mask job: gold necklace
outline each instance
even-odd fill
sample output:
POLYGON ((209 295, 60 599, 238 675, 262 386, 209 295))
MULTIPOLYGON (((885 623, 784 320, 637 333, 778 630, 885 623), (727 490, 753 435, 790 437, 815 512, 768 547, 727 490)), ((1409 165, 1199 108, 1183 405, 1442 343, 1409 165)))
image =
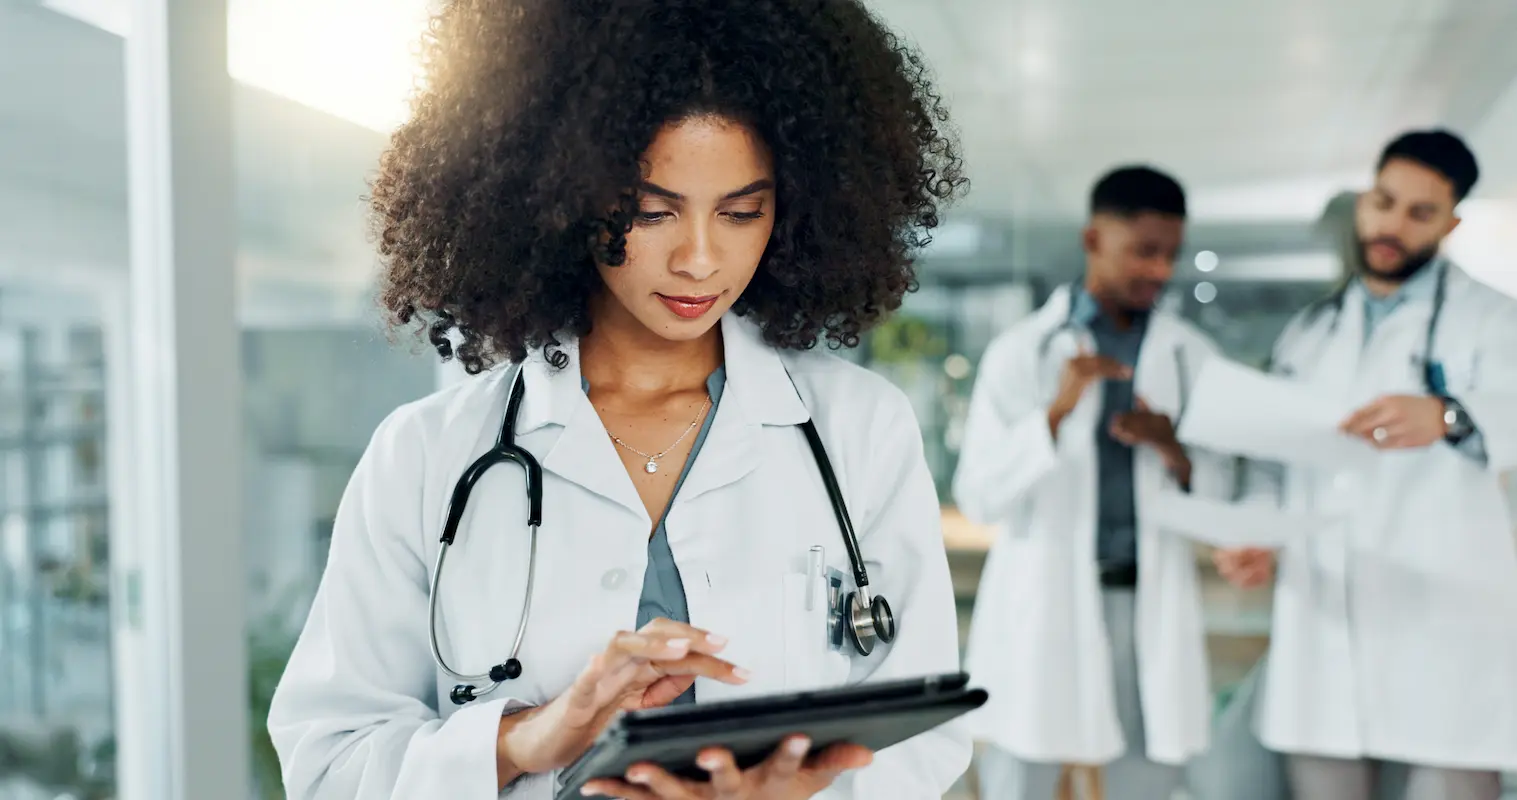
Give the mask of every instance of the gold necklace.
POLYGON ((611 439, 618 445, 646 459, 643 470, 650 474, 657 473, 659 469, 658 461, 678 446, 701 421, 711 403, 709 394, 699 412, 682 434, 667 448, 658 454, 650 454, 633 447, 612 433, 611 439))

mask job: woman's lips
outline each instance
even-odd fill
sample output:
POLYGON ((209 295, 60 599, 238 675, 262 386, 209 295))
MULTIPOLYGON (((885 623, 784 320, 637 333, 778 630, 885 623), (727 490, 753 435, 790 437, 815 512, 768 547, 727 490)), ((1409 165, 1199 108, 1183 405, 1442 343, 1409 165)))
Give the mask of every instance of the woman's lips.
POLYGON ((717 295, 692 297, 688 296, 672 296, 657 294, 658 299, 675 314, 683 319, 695 319, 703 315, 713 307, 718 297, 717 295))

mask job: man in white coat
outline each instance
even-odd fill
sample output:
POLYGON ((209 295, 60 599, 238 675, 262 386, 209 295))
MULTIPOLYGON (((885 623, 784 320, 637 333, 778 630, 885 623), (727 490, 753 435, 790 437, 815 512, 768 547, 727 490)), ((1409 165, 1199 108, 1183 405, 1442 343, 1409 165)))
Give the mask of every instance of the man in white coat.
MULTIPOLYGON (((1382 152, 1374 187, 1357 202, 1356 227, 1362 255, 1355 280, 1294 318, 1275 346, 1273 372, 1309 384, 1325 406, 1349 409, 1341 428, 1383 451, 1371 461, 1338 467, 1251 464, 1246 482, 1249 496, 1328 518, 1324 526, 1278 553, 1274 631, 1258 724, 1261 741, 1286 756, 1295 800, 1365 800, 1390 772, 1406 774, 1406 800, 1495 800, 1500 794, 1500 770, 1517 770, 1517 541, 1500 477, 1517 466, 1517 302, 1472 279, 1439 254, 1443 239, 1460 223, 1455 209, 1478 180, 1476 159, 1457 137, 1441 130, 1404 134, 1382 152)), ((1275 556, 1263 550, 1219 553, 1219 568, 1243 586, 1269 580, 1275 556)))
POLYGON ((1147 167, 1125 167, 1103 177, 1092 191, 1090 222, 1082 234, 1087 266, 1081 282, 1059 289, 1039 311, 997 337, 981 360, 953 489, 958 508, 971 520, 1000 529, 981 580, 968 646, 967 668, 992 699, 971 721, 979 738, 989 744, 979 774, 984 800, 1049 800, 1065 765, 1105 765, 1108 795, 1119 800, 1167 800, 1182 781, 1183 764, 1207 744, 1211 703, 1195 562, 1190 544, 1161 530, 1149 520, 1151 506, 1164 491, 1193 491, 1223 498, 1233 489, 1229 460, 1187 451, 1175 441, 1174 428, 1192 377, 1216 349, 1211 341, 1177 316, 1155 309, 1181 246, 1185 219, 1185 194, 1173 179, 1147 167))

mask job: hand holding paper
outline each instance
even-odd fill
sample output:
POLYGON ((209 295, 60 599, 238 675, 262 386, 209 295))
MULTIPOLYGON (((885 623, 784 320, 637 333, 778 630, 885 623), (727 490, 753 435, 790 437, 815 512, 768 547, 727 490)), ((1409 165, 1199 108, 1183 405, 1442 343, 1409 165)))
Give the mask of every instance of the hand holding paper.
POLYGON ((1300 383, 1266 374, 1222 358, 1209 359, 1198 376, 1177 436, 1183 444, 1217 452, 1279 462, 1339 468, 1368 465, 1378 455, 1371 445, 1342 431, 1339 426, 1352 410, 1300 383))
POLYGON ((1402 449, 1427 447, 1443 438, 1448 430, 1443 418, 1445 405, 1438 397, 1394 395, 1381 397, 1354 412, 1340 426, 1345 433, 1360 437, 1380 449, 1402 449))

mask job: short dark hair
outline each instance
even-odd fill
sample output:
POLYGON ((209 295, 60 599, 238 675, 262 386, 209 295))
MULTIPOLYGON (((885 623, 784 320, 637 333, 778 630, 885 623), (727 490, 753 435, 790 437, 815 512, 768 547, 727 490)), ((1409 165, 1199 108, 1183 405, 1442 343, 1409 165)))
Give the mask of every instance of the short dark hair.
POLYGON ((1392 141, 1383 151, 1377 166, 1377 171, 1382 170, 1392 159, 1402 159, 1414 162, 1434 171, 1446 178, 1453 186, 1456 203, 1466 198, 1478 181, 1479 169, 1473 153, 1460 137, 1444 129, 1409 131, 1392 141))
POLYGON ((1120 167, 1108 173, 1095 184, 1091 195, 1090 210, 1092 214, 1112 214, 1124 217, 1132 217, 1144 213, 1153 213, 1183 217, 1187 214, 1185 194, 1180 184, 1172 177, 1151 167, 1138 165, 1120 167))
POLYGON ((370 212, 384 271, 381 301, 393 325, 422 326, 442 358, 457 357, 470 373, 558 342, 556 336, 588 333, 590 298, 604 286, 595 264, 621 265, 636 212, 641 155, 665 124, 709 113, 743 123, 762 138, 773 156, 778 206, 771 240, 754 277, 732 310, 756 322, 770 346, 803 349, 819 343, 852 346, 916 287, 916 256, 940 220, 940 210, 966 186, 959 149, 944 103, 921 56, 856 0, 656 0, 557 2, 538 0, 451 0, 432 19, 422 46, 427 74, 408 121, 395 132, 372 185, 370 212))

